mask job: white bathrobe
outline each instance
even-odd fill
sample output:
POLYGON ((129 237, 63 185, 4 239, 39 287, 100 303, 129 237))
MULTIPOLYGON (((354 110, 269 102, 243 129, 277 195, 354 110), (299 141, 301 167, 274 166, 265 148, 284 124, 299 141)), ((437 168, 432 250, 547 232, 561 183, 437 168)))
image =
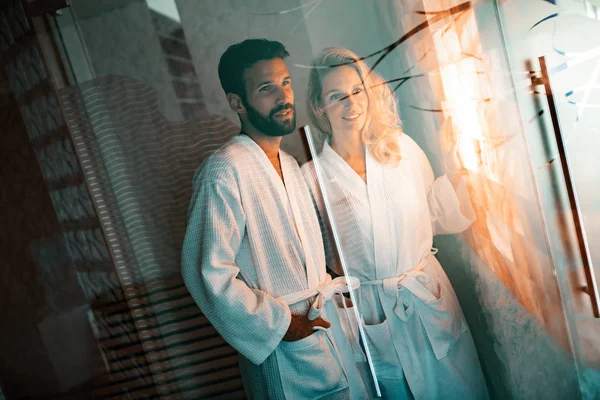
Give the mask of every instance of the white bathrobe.
POLYGON ((306 163, 302 169, 316 204, 324 234, 328 265, 338 274, 342 274, 322 193, 326 192, 349 275, 360 278, 359 308, 384 399, 404 399, 413 396, 417 399, 487 399, 488 394, 473 342, 457 299, 449 280, 432 252, 433 235, 444 233, 456 233, 467 229, 476 218, 463 181, 455 191, 445 175, 435 180, 431 167, 424 153, 408 135, 402 133, 399 142, 403 159, 397 167, 387 166, 376 161, 367 150, 366 171, 366 184, 326 142, 317 161, 326 185, 323 192, 317 180, 314 162, 306 163))
POLYGON ((203 164, 194 177, 194 190, 189 209, 188 224, 182 251, 182 274, 187 287, 202 311, 224 339, 240 353, 240 367, 247 394, 254 399, 341 399, 361 397, 361 387, 350 393, 348 379, 354 379, 352 361, 340 355, 350 348, 340 324, 335 303, 329 300, 333 297, 332 284, 325 270, 324 252, 318 220, 308 189, 295 159, 281 150, 279 155, 285 185, 261 148, 249 137, 241 135, 235 137, 203 164), (291 313, 318 315, 322 309, 321 316, 332 323, 331 329, 317 331, 308 337, 294 342, 281 341, 290 323, 291 313), (293 295, 301 290, 300 297, 293 295))

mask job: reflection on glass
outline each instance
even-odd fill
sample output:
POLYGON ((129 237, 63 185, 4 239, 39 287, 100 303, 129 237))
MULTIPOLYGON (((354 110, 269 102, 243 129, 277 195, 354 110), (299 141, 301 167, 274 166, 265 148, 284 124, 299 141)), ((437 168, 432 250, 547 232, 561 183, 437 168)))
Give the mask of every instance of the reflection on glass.
MULTIPOLYGON (((335 227, 339 238, 337 252, 345 261, 347 272, 361 281, 358 305, 367 342, 373 357, 375 371, 385 398, 438 398, 443 397, 484 399, 489 397, 473 341, 452 286, 436 258, 432 244, 433 234, 461 232, 470 226, 475 217, 458 165, 453 168, 449 157, 447 174, 434 180, 433 171, 423 151, 402 129, 394 96, 386 83, 352 52, 341 48, 327 48, 315 59, 309 81, 308 100, 310 117, 326 138, 321 155, 313 154, 314 162, 302 166, 320 213, 325 237, 335 227)), ((326 238, 329 266, 338 274, 345 273, 335 258, 334 241, 326 238)), ((443 129, 450 131, 453 127, 450 121, 443 129)))
POLYGON ((442 112, 445 117, 452 117, 454 124, 452 135, 441 139, 456 146, 461 160, 469 175, 468 179, 472 201, 477 205, 476 210, 478 223, 474 227, 468 240, 470 246, 502 280, 528 309, 534 315, 542 321, 551 319, 550 311, 546 307, 539 309, 537 288, 547 284, 535 269, 541 269, 541 260, 535 258, 525 250, 524 236, 528 235, 531 229, 519 214, 517 202, 512 190, 508 190, 512 182, 517 182, 512 176, 516 171, 506 166, 512 163, 515 153, 506 143, 515 137, 516 132, 507 131, 507 125, 500 122, 502 96, 493 89, 501 86, 492 82, 491 70, 496 67, 489 65, 494 59, 487 61, 482 49, 474 12, 468 12, 463 17, 452 22, 445 29, 436 31, 432 37, 438 65, 440 85, 434 93, 442 102, 442 112), (523 270, 525 266, 534 271, 526 278, 512 271, 523 270))
POLYGON ((534 111, 545 114, 538 122, 529 125, 527 135, 536 145, 531 158, 536 161, 536 178, 541 184, 542 202, 546 210, 548 230, 552 251, 557 254, 556 275, 562 289, 584 396, 597 397, 599 392, 600 348, 600 319, 594 317, 589 278, 595 273, 597 286, 600 272, 600 232, 598 225, 600 198, 596 188, 600 175, 599 161, 597 150, 599 144, 598 125, 600 121, 600 93, 598 86, 600 75, 600 47, 597 39, 600 32, 598 1, 557 1, 551 4, 539 2, 532 8, 517 2, 509 2, 499 7, 512 69, 521 65, 532 65, 537 77, 541 76, 537 60, 541 56, 545 57, 556 110, 550 110, 544 92, 538 93, 543 86, 536 85, 531 91, 517 93, 520 107, 530 113, 534 111), (564 159, 570 164, 571 176, 592 260, 592 270, 585 273, 582 259, 585 254, 578 246, 573 213, 564 185, 561 163, 564 159), (552 111, 557 112, 567 154, 559 154, 555 146, 555 133, 550 117, 552 111), (524 19, 517 24, 508 24, 514 17, 526 10, 524 19), (547 147, 542 143, 544 139, 552 145, 547 147))
MULTIPOLYGON (((10 200, 2 292, 11 304, 3 309, 2 355, 8 367, 0 371, 0 385, 7 398, 187 398, 240 399, 246 396, 236 352, 215 329, 215 315, 203 315, 183 281, 180 260, 194 172, 207 157, 240 132, 238 115, 229 106, 218 76, 219 57, 232 42, 264 37, 284 43, 292 56, 285 61, 293 82, 298 126, 306 125, 313 113, 315 128, 344 132, 343 141, 332 140, 305 170, 316 197, 320 191, 330 212, 321 212, 331 275, 344 274, 329 280, 321 256, 318 268, 307 268, 306 282, 278 299, 330 322, 332 326, 296 342, 281 343, 288 353, 320 356, 335 352, 323 345, 326 338, 340 351, 342 366, 329 366, 317 384, 348 381, 377 395, 370 372, 376 372, 385 398, 417 393, 428 383, 418 382, 414 369, 447 363, 465 346, 465 324, 452 291, 460 299, 492 398, 578 398, 577 378, 563 319, 566 310, 589 399, 598 397, 600 350, 597 319, 592 317, 576 250, 570 249, 572 217, 561 203, 561 173, 548 129, 548 110, 540 87, 531 85, 540 54, 547 57, 593 259, 598 261, 598 155, 599 4, 597 0, 413 0, 279 0, 227 1, 153 0, 69 1, 70 6, 43 16, 26 15, 33 10, 68 3, 12 0, 0 7, 0 59, 7 114, 18 129, 9 126, 1 147, 9 157, 1 198, 10 200), (352 133, 354 125, 384 126, 394 132, 401 128, 393 101, 371 103, 372 85, 357 81, 353 67, 322 68, 323 81, 339 77, 322 110, 305 106, 311 59, 323 48, 334 45, 351 48, 388 81, 401 110, 404 134, 360 138, 352 133), (466 217, 473 210, 477 220, 462 234, 436 236, 437 255, 430 255, 430 235, 440 231, 437 223, 423 236, 434 195, 424 197, 418 183, 455 192, 466 217), (427 166, 430 161, 435 172, 448 172, 448 185, 437 184, 429 172, 393 175, 407 165, 427 166), (432 351, 424 359, 409 350, 419 339, 432 351), (347 157, 355 143, 365 144, 364 159, 347 157), (421 335, 413 323, 419 312, 427 315, 421 335), (562 304, 555 277, 570 300, 562 304), (435 259, 439 260, 453 285, 448 284, 435 259), (347 111, 335 104, 353 104, 347 111), (390 207, 371 207, 373 201, 390 207)), ((315 397, 300 376, 317 376, 313 363, 288 363, 285 388, 267 388, 281 397, 315 397)), ((301 163, 308 157, 297 134, 289 134, 281 147, 301 163)), ((314 235, 299 232, 291 247, 300 252, 322 235, 314 220, 308 224, 314 235)), ((292 194, 298 186, 287 173, 285 185, 274 185, 283 201, 313 203, 292 194)), ((297 228, 316 215, 304 204, 308 217, 289 211, 297 228)), ((294 160, 282 154, 280 161, 298 173, 294 160)), ((263 172, 273 166, 259 161, 250 166, 263 172)), ((270 362, 246 369, 254 372, 271 368, 270 362)), ((440 379, 450 386, 459 379, 454 375, 440 379)))

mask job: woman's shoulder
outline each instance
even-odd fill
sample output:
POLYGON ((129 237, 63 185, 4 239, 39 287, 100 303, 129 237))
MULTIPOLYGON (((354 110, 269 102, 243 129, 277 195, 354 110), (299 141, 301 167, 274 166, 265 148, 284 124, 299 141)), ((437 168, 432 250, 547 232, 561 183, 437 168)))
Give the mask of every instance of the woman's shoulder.
POLYGON ((420 148, 413 138, 408 134, 406 132, 402 131, 398 136, 398 142, 401 147, 403 146, 411 148, 420 148))
POLYGON ((425 154, 423 150, 413 138, 409 134, 402 132, 398 139, 398 144, 403 158, 410 158, 410 156, 416 154, 420 157, 425 156, 425 154))

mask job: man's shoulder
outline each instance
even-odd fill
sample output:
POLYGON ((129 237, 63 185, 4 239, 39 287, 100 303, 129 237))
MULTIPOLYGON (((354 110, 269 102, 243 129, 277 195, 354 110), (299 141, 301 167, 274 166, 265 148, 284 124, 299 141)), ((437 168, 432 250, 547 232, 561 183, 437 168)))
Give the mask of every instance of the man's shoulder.
POLYGON ((213 152, 202 163, 198 168, 194 177, 194 181, 203 180, 228 182, 234 180, 237 175, 240 163, 246 156, 246 150, 237 140, 232 139, 213 152))

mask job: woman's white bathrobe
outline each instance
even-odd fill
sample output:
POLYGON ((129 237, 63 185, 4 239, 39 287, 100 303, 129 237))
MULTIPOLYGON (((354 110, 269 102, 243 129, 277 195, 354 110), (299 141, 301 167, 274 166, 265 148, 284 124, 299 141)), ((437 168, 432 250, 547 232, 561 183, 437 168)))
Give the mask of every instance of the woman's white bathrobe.
POLYGON ((285 185, 261 148, 249 137, 240 135, 210 156, 194 176, 194 190, 189 209, 188 224, 182 251, 182 273, 186 286, 204 314, 224 339, 241 353, 240 366, 246 391, 251 399, 334 399, 363 398, 364 390, 354 385, 351 393, 348 381, 355 382, 352 360, 340 355, 351 349, 340 326, 335 303, 331 301, 333 285, 325 270, 324 252, 318 219, 307 187, 295 159, 283 151, 279 153, 285 185), (281 341, 290 324, 291 314, 317 314, 323 308, 321 316, 332 323, 331 329, 317 331, 308 337, 296 342, 281 341), (299 291, 303 300, 291 305, 290 296, 299 291))
POLYGON ((455 191, 445 175, 434 181, 433 171, 423 151, 408 135, 402 134, 399 139, 402 159, 397 167, 379 164, 367 150, 366 171, 366 184, 326 142, 317 162, 325 181, 325 192, 320 189, 313 161, 305 164, 302 169, 316 204, 323 228, 328 265, 342 274, 332 237, 331 222, 327 216, 322 193, 326 192, 349 275, 360 278, 359 305, 367 338, 384 398, 403 399, 413 396, 417 399, 487 399, 488 394, 472 338, 452 286, 432 251, 433 235, 460 232, 470 227, 475 217, 464 183, 455 191))

